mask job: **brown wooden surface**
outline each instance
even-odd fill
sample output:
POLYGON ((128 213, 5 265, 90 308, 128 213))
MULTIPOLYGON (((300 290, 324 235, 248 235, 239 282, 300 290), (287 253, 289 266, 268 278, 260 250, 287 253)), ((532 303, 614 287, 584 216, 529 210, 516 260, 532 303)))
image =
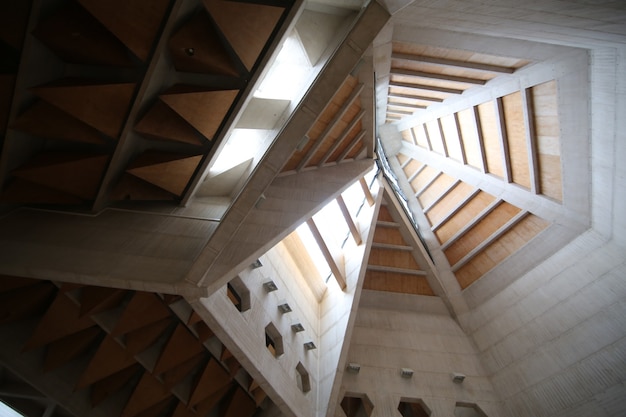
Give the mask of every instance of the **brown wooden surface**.
MULTIPOLYGON (((469 199, 462 209, 460 210, 440 227, 436 231, 435 233, 440 243, 444 243, 461 229, 467 225, 484 209, 495 200, 495 197, 480 190, 476 195, 469 199)), ((467 191, 471 192, 471 188, 465 184, 461 184, 456 188, 467 188, 467 191)), ((459 198, 456 203, 459 204, 467 199, 462 199, 461 194, 457 194, 459 198)), ((469 193, 465 193, 465 197, 469 197, 469 193)))
POLYGON ((234 2, 219 0, 203 0, 204 4, 213 19, 239 57, 248 70, 252 68, 269 38, 284 10, 283 8, 258 4, 234 2))
POLYGON ((489 101, 478 106, 478 110, 480 122, 480 128, 482 132, 483 146, 486 158, 488 172, 504 179, 504 162, 502 159, 502 149, 498 132, 499 126, 496 121, 496 111, 494 101, 489 101))
POLYGON ((188 157, 180 155, 152 152, 146 152, 134 161, 132 165, 127 170, 127 172, 143 180, 153 184, 175 195, 181 195, 198 165, 201 159, 201 155, 188 157))
POLYGON ((158 99, 150 109, 138 122, 135 126, 134 130, 148 138, 155 138, 165 140, 177 141, 194 145, 202 145, 205 140, 201 134, 183 118, 168 106, 158 99))
POLYGON ((363 288, 371 290, 384 291, 423 295, 433 296, 435 295, 425 276, 419 276, 390 272, 367 270, 364 282, 363 288))
POLYGON ((511 165, 512 181, 530 190, 530 167, 528 155, 527 136, 527 130, 525 125, 521 93, 515 92, 502 98, 505 120, 508 148, 511 165))

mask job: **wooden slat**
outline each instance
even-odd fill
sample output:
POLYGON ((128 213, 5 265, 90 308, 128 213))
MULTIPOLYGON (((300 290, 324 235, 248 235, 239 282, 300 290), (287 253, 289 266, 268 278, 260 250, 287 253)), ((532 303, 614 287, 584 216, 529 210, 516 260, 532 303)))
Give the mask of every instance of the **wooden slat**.
POLYGON ((468 201, 481 191, 465 183, 461 182, 453 190, 426 213, 428 219, 432 226, 432 230, 435 232, 462 209, 468 201))
POLYGON ((373 206, 375 202, 370 190, 364 178, 362 176, 359 180, 359 184, 360 184, 365 196, 369 206, 373 206))
POLYGON ((414 77, 435 79, 461 83, 478 85, 482 85, 486 84, 486 81, 481 79, 465 77, 456 76, 445 74, 425 72, 426 71, 417 71, 395 68, 391 68, 390 73, 393 75, 398 75, 414 77))
POLYGON ((391 58, 393 59, 404 60, 414 62, 422 62, 448 67, 457 67, 477 70, 498 73, 510 74, 514 72, 514 68, 495 65, 485 64, 478 62, 463 61, 430 56, 406 54, 403 53, 393 52, 391 58))
POLYGON ((441 98, 429 96, 421 95, 404 94, 398 93, 391 93, 391 92, 386 96, 390 99, 396 98, 401 99, 411 99, 423 101, 434 102, 443 102, 443 99, 441 98))
POLYGON ((361 109, 359 112, 346 127, 341 135, 337 139, 333 145, 329 148, 320 160, 317 167, 319 167, 326 163, 330 159, 331 161, 334 160, 331 156, 343 145, 345 140, 349 137, 355 127, 361 122, 363 117, 365 114, 365 110, 361 109))
POLYGON ((451 88, 434 86, 422 84, 412 83, 399 82, 395 81, 390 81, 389 86, 394 87, 404 88, 416 90, 422 90, 438 92, 452 94, 462 94, 464 90, 451 88))
POLYGON ((343 269, 340 265, 336 262, 334 257, 323 238, 313 219, 312 218, 306 221, 316 242, 328 264, 339 285, 341 289, 345 289, 347 285, 343 269))
POLYGON ((464 210, 452 219, 451 227, 443 227, 439 229, 437 235, 445 238, 445 242, 442 238, 442 244, 441 249, 445 251, 449 247, 462 237, 487 216, 502 203, 502 200, 494 198, 493 196, 488 195, 481 190, 465 205, 464 210), (453 227, 457 227, 454 233, 450 233, 453 227), (445 231, 450 234, 445 235, 445 231))

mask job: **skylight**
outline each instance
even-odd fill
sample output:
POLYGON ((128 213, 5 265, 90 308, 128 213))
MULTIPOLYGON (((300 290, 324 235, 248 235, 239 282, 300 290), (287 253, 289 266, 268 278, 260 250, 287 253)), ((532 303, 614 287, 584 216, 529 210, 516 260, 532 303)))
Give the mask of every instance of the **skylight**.
POLYGON ((5 417, 24 417, 23 415, 16 411, 12 408, 5 404, 4 402, 0 401, 0 416, 5 417))

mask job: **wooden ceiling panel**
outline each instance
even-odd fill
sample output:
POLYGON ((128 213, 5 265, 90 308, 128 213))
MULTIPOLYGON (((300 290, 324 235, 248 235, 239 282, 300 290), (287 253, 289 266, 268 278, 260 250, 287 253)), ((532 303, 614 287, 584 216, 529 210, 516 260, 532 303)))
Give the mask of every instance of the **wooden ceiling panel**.
POLYGON ((100 344, 98 349, 81 375, 76 385, 76 389, 81 389, 116 373, 133 365, 137 362, 132 354, 123 347, 111 336, 107 335, 100 344))
POLYGON ((480 123, 480 129, 482 134, 483 144, 487 166, 487 172, 495 175, 501 178, 505 178, 502 144, 500 138, 500 127, 496 113, 497 110, 494 101, 489 101, 478 106, 478 112, 480 123))
POLYGON ((124 173, 113 189, 109 198, 113 201, 173 201, 177 200, 177 196, 155 185, 127 173, 124 173))
POLYGON ((363 288, 371 290, 395 292, 410 294, 433 296, 435 295, 425 276, 418 276, 405 274, 394 272, 375 271, 367 269, 363 288))
POLYGON ((127 48, 96 19, 84 9, 76 4, 71 6, 58 10, 40 22, 33 32, 34 36, 43 43, 65 62, 89 65, 100 65, 128 67, 134 65, 127 48))
POLYGON ((457 113, 460 129, 460 134, 466 158, 467 164, 482 171, 484 163, 483 158, 482 146, 480 141, 477 120, 478 115, 475 108, 470 108, 457 113))
POLYGON ((219 91, 207 90, 197 87, 186 85, 176 85, 160 95, 161 100, 164 102, 201 133, 209 140, 213 139, 217 130, 231 107, 239 90, 229 90, 219 91))
POLYGON ((122 412, 121 417, 135 417, 155 406, 160 409, 161 404, 169 399, 172 395, 169 389, 161 382, 149 372, 144 372, 142 377, 133 392, 122 412))
POLYGON ((511 166, 511 180, 515 183, 528 189, 531 189, 530 164, 528 152, 528 137, 529 133, 526 126, 525 117, 524 112, 521 91, 502 97, 502 104, 504 117, 508 154, 511 166))
POLYGON ((519 249, 542 230, 548 226, 547 222, 533 215, 528 215, 512 228, 498 240, 493 243, 462 267, 455 274, 457 279, 462 289, 466 288, 502 261, 519 249))
POLYGON ((453 244, 444 251, 445 254, 450 264, 454 265, 476 247, 488 238, 502 226, 520 212, 520 209, 505 202, 499 205, 453 244))
POLYGON ((280 7, 268 6, 260 4, 215 0, 203 0, 204 5, 217 25, 248 70, 251 70, 279 21, 284 9, 280 7))
POLYGON ((128 173, 157 186, 168 192, 178 196, 182 194, 201 160, 202 155, 190 156, 152 151, 148 151, 137 158, 127 170, 128 173))
POLYGON ((206 351, 201 343, 189 331, 185 325, 179 324, 169 339, 161 353, 156 363, 153 373, 159 375, 206 351))
POLYGON ((112 138, 117 138, 121 131, 136 85, 132 83, 117 83, 105 84, 82 80, 65 80, 33 88, 32 92, 39 97, 107 135, 112 138))
POLYGON ((39 155, 25 165, 13 171, 11 175, 29 181, 70 194, 85 200, 90 200, 95 198, 105 169, 109 159, 109 155, 95 155, 51 152, 39 155), (75 175, 78 171, 82 175, 75 175))
POLYGON ((415 270, 418 271, 422 269, 415 260, 411 252, 403 250, 396 250, 389 248, 383 248, 373 247, 371 250, 368 265, 384 266, 415 270))
POLYGON ((196 14, 173 35, 169 42, 169 49, 177 71, 197 73, 219 74, 237 77, 239 76, 237 68, 220 39, 220 35, 214 27, 206 11, 202 10, 196 14))
POLYGON ((442 173, 434 168, 430 166, 426 166, 425 168, 420 170, 419 172, 410 183, 413 189, 417 194, 423 190, 442 173))
POLYGON ((25 111, 11 124, 11 128, 32 134, 32 135, 44 138, 98 144, 103 144, 107 142, 104 136, 98 132, 98 130, 65 112, 54 106, 42 100, 38 100, 30 107, 25 111))
POLYGON ((170 317, 171 315, 169 310, 155 294, 140 292, 136 292, 132 297, 121 316, 112 330, 110 335, 117 336, 123 335, 132 331, 140 329, 148 325, 170 317))
POLYGON ((153 47, 154 42, 166 13, 170 6, 170 0, 114 0, 103 2, 96 0, 78 0, 82 6, 86 9, 143 61, 147 60, 153 47))
POLYGON ((135 126, 135 131, 148 138, 153 138, 180 142, 199 146, 203 144, 206 140, 198 131, 176 112, 160 100, 157 100, 148 111, 135 126))
POLYGON ((445 174, 440 175, 432 182, 420 193, 418 197, 418 201, 422 208, 426 209, 430 207, 432 203, 436 202, 437 199, 441 198, 442 193, 446 192, 455 184, 457 180, 445 174))
POLYGON ((449 194, 447 200, 443 200, 438 204, 437 211, 433 210, 429 211, 429 219, 431 214, 433 219, 433 224, 437 224, 439 220, 462 205, 461 209, 457 210, 434 232, 440 243, 444 243, 472 221, 477 216, 491 204, 495 201, 495 197, 483 191, 474 194, 472 188, 465 183, 461 183, 455 188, 454 192, 449 194))

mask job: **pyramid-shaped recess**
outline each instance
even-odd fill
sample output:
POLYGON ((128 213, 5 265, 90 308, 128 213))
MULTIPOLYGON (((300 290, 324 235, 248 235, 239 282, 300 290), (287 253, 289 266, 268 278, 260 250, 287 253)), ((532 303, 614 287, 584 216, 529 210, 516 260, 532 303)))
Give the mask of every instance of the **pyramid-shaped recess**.
POLYGON ((409 226, 401 218, 399 214, 391 204, 389 195, 385 194, 378 216, 366 273, 363 289, 405 293, 431 296, 435 295, 427 279, 427 271, 418 264, 415 253, 419 250, 410 238, 409 226))
POLYGON ((56 107, 44 101, 39 100, 18 117, 16 121, 11 125, 11 128, 45 138, 97 144, 107 143, 105 139, 97 130, 56 107))
POLYGON ((251 70, 277 24, 284 10, 283 8, 258 4, 219 0, 204 0, 204 5, 217 25, 248 70, 251 70))
POLYGON ((38 87, 32 89, 33 93, 42 99, 68 113, 112 138, 117 138, 121 132, 135 87, 134 83, 113 83, 109 84, 83 80, 73 80, 69 79, 38 87))
POLYGON ((231 58, 223 44, 206 11, 202 10, 195 15, 178 30, 169 41, 169 48, 176 70, 184 72, 218 74, 239 77, 238 72, 231 58))
POLYGON ((82 154, 55 152, 51 152, 39 155, 25 165, 11 172, 16 177, 70 194, 85 200, 91 200, 96 196, 109 156, 105 155, 82 154))
POLYGON ((104 2, 97 0, 77 0, 86 9, 137 56, 143 61, 148 59, 163 19, 170 5, 170 0, 112 0, 104 2))
POLYGON ((175 195, 180 196, 183 192, 201 160, 202 155, 192 156, 154 151, 149 151, 139 156, 127 170, 128 173, 153 184, 175 195))
POLYGON ((170 201, 175 200, 177 196, 155 185, 127 173, 124 173, 111 192, 109 198, 114 201, 170 201))
POLYGON ((213 139, 216 132, 226 115, 239 91, 237 90, 220 90, 216 91, 203 89, 195 86, 177 85, 168 90, 160 96, 161 100, 199 131, 209 140, 213 139))
POLYGON ((179 142, 195 145, 202 145, 204 141, 204 137, 177 113, 160 100, 157 100, 151 108, 135 126, 135 131, 149 138, 154 138, 179 142))
POLYGON ((102 25, 99 21, 78 5, 72 5, 57 11, 40 22, 32 34, 54 52, 58 57, 67 62, 91 65, 106 65, 127 67, 133 64, 128 51, 126 47, 102 25))

